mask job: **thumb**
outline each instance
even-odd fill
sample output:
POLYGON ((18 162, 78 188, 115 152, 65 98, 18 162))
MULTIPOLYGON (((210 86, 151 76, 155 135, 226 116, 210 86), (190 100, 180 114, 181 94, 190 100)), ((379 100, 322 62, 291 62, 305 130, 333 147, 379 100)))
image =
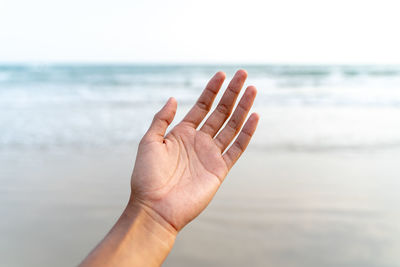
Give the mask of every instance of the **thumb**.
POLYGON ((171 97, 170 97, 166 103, 161 109, 158 113, 156 113, 150 126, 149 129, 146 134, 148 137, 154 140, 154 138, 159 139, 161 142, 164 138, 164 136, 167 129, 173 120, 177 109, 177 102, 175 98, 171 97))

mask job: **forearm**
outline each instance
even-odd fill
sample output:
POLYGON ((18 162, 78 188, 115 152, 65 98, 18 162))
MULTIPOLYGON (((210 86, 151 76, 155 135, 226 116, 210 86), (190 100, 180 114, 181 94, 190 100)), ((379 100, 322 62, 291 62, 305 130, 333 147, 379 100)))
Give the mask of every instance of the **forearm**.
POLYGON ((160 266, 165 259, 172 248, 177 234, 176 230, 153 211, 145 206, 131 199, 123 213, 117 222, 100 244, 93 250, 81 264, 80 267, 95 266, 160 266))

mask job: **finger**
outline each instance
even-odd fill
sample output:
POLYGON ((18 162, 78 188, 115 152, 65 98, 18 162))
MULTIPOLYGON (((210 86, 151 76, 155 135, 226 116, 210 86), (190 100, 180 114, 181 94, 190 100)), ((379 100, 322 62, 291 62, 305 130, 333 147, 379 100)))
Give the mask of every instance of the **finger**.
POLYGON ((200 130, 208 134, 213 137, 218 131, 222 126, 231 113, 239 93, 247 77, 247 72, 243 70, 238 70, 235 75, 229 84, 221 99, 216 108, 201 128, 200 130))
POLYGON ((150 126, 148 130, 143 139, 147 139, 153 141, 158 141, 162 142, 164 140, 164 136, 166 131, 168 127, 171 123, 172 122, 176 112, 177 107, 177 103, 175 99, 171 97, 158 113, 156 113, 150 126))
POLYGON ((233 168, 232 167, 244 151, 249 143, 256 129, 259 119, 259 115, 253 112, 245 124, 242 130, 230 148, 224 153, 223 158, 228 168, 229 169, 233 168))
POLYGON ((216 144, 223 152, 237 134, 242 126, 249 111, 253 103, 257 93, 257 89, 253 86, 249 86, 246 90, 238 104, 233 114, 226 125, 220 133, 216 136, 215 141, 216 144))
POLYGON ((207 114, 211 108, 213 102, 224 81, 226 76, 224 72, 217 72, 211 79, 195 104, 184 118, 182 122, 188 123, 195 128, 199 127, 198 126, 207 114))

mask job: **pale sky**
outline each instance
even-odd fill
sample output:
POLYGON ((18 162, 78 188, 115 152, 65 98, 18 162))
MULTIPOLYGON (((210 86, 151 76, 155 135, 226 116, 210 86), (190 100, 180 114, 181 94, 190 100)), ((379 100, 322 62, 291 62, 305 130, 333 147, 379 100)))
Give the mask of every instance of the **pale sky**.
POLYGON ((279 0, 273 1, 193 0, 156 0, 152 1, 136 0, 0 0, 0 62, 27 62, 42 63, 63 62, 99 62, 194 63, 372 63, 393 64, 400 63, 400 37, 399 33, 400 21, 400 1, 378 0, 279 0))

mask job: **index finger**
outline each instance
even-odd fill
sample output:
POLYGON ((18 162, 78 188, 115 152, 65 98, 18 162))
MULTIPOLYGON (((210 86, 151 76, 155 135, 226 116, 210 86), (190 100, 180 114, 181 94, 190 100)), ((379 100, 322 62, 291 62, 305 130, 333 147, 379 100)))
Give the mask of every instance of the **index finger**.
POLYGON ((214 100, 220 89, 224 81, 226 76, 224 72, 220 71, 215 74, 210 80, 202 93, 195 104, 187 114, 182 121, 184 123, 189 123, 192 127, 197 128, 198 126, 210 110, 214 100))

